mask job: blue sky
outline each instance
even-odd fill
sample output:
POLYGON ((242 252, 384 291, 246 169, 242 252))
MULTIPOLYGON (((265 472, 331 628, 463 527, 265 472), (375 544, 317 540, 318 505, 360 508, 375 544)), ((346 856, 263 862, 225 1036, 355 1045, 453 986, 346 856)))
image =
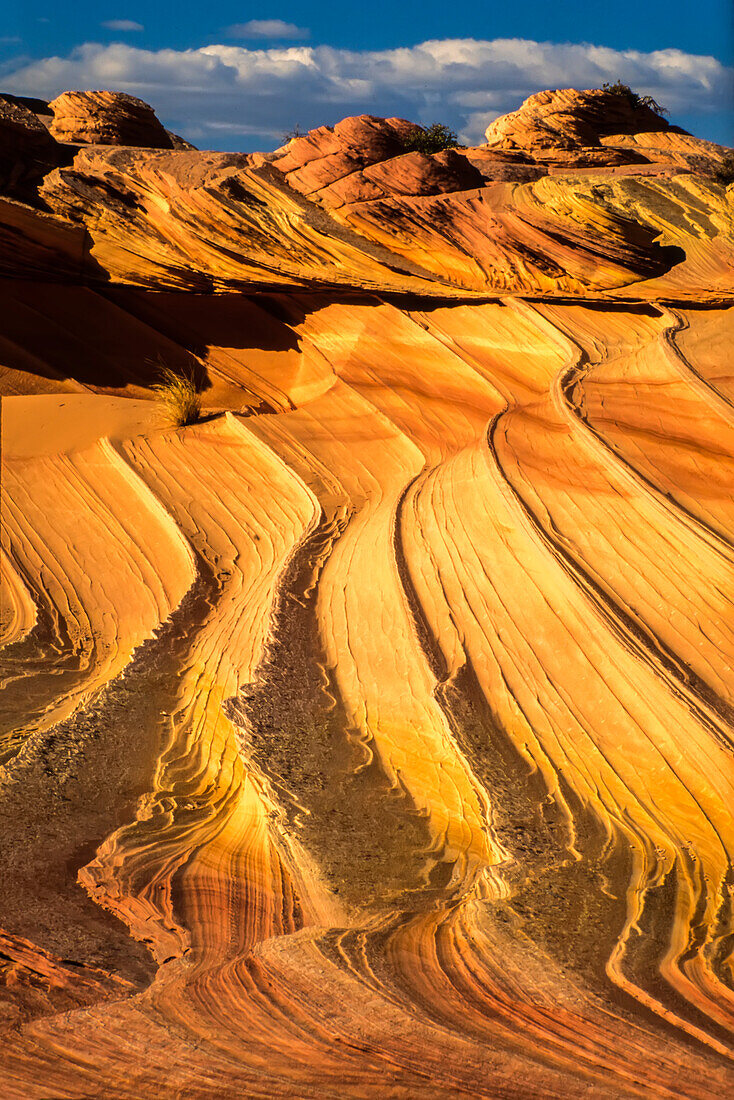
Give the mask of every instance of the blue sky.
POLYGON ((525 96, 543 87, 589 87, 619 76, 642 93, 652 94, 671 109, 671 119, 700 136, 734 145, 731 85, 734 22, 730 0, 618 0, 614 3, 499 2, 424 0, 420 6, 400 0, 374 0, 361 6, 299 0, 271 4, 178 2, 152 3, 79 0, 63 7, 49 0, 6 11, 0 38, 0 88, 48 97, 72 87, 114 87, 140 95, 154 106, 165 123, 203 147, 239 149, 271 148, 295 122, 305 128, 355 113, 398 114, 426 123, 436 118, 449 122, 469 141, 481 140, 482 129, 497 115, 516 108, 525 96))

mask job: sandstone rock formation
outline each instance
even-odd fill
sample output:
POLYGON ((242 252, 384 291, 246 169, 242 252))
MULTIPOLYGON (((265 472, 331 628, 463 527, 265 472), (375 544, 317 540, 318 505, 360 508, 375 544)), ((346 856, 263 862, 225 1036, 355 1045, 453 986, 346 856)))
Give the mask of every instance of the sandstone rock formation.
POLYGON ((13 148, 18 157, 30 157, 53 146, 54 142, 48 130, 42 123, 37 115, 16 97, 1 95, 0 100, 0 148, 5 156, 13 148))
POLYGON ((734 872, 734 383, 728 356, 734 331, 732 193, 706 173, 725 151, 670 129, 590 133, 570 127, 568 154, 595 148, 596 166, 544 159, 537 142, 505 149, 518 123, 495 124, 501 145, 425 156, 403 151, 411 123, 360 116, 293 140, 273 154, 248 155, 87 145, 44 175, 32 203, 0 196, 0 384, 3 436, 0 602, 0 1094, 9 1100, 303 1098, 719 1099, 734 1090, 731 891, 734 872), (205 419, 184 429, 164 424, 150 389, 162 364, 201 379, 205 419))
POLYGON ((69 91, 59 96, 49 104, 54 116, 50 130, 59 141, 99 145, 120 145, 151 148, 172 148, 172 139, 157 118, 152 108, 137 97, 124 93, 105 91, 69 91))
POLYGON ((546 159, 570 151, 585 151, 589 156, 593 148, 599 146, 601 138, 642 133, 667 132, 670 128, 666 119, 649 106, 623 94, 596 89, 580 92, 573 89, 541 91, 529 97, 517 111, 496 120, 485 131, 489 148, 531 151, 536 158, 546 159))
POLYGON ((479 171, 454 149, 432 155, 405 151, 403 140, 415 130, 415 125, 401 119, 380 119, 369 115, 344 120, 332 129, 324 127, 289 142, 280 153, 268 158, 285 176, 290 187, 332 209, 348 204, 394 196, 424 196, 468 190, 482 185, 483 179, 479 171))
POLYGON ((0 95, 0 195, 8 195, 23 199, 32 196, 43 177, 64 160, 62 152, 37 113, 29 104, 42 108, 46 106, 42 101, 25 101, 21 98, 7 95, 0 95))
POLYGON ((671 130, 600 137, 589 168, 588 147, 567 157, 544 162, 537 148, 503 150, 486 146, 433 154, 405 153, 402 141, 416 127, 404 120, 360 116, 295 139, 271 155, 200 153, 187 149, 144 150, 117 146, 57 146, 71 154, 70 162, 44 174, 33 201, 47 213, 20 235, 13 227, 26 217, 21 209, 9 209, 0 231, 10 243, 0 255, 0 271, 9 276, 26 268, 36 273, 45 246, 49 279, 68 278, 70 266, 88 284, 112 282, 141 287, 192 291, 334 287, 439 295, 530 294, 592 296, 607 292, 651 300, 666 294, 678 300, 715 301, 728 292, 731 263, 731 195, 710 174, 724 150, 671 130), (64 251, 75 226, 83 245, 64 251))

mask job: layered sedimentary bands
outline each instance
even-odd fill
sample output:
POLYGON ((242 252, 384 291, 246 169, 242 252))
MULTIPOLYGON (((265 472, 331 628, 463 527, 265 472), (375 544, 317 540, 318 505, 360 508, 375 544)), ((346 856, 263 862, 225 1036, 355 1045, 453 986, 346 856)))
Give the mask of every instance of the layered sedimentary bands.
POLYGON ((0 827, 1 1096, 20 1098, 449 1097, 722 1097, 733 1094, 734 564, 733 188, 726 188, 725 150, 678 131, 632 97, 596 91, 543 93, 489 128, 486 145, 428 155, 404 150, 415 128, 403 120, 359 117, 297 137, 271 155, 200 153, 165 131, 145 103, 108 92, 0 102, 0 386, 3 412, 0 827), (162 365, 198 378, 205 415, 190 427, 166 427, 151 388, 162 365))

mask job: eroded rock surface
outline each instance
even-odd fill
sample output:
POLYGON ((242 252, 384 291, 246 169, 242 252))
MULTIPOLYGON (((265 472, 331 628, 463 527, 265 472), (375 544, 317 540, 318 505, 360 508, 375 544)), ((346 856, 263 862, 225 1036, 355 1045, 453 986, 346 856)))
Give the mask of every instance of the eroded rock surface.
POLYGON ((726 151, 665 127, 639 131, 595 115, 569 127, 567 153, 608 159, 586 166, 539 157, 537 140, 509 149, 519 123, 494 124, 506 144, 422 156, 403 149, 410 122, 364 116, 301 136, 269 155, 87 145, 41 177, 36 208, 7 194, 0 198, 0 392, 4 395, 0 551, 0 1093, 11 1100, 285 1098, 715 1100, 734 1091, 731 892, 734 879, 734 440, 732 191, 706 174, 726 151), (198 380, 204 419, 183 429, 166 425, 152 391, 162 364, 198 380))
POLYGON ((62 152, 37 113, 48 106, 41 100, 25 100, 16 96, 0 95, 0 194, 23 199, 31 198, 44 176, 65 159, 62 152))
POLYGON ((157 118, 152 108, 142 100, 126 93, 103 91, 69 91, 59 96, 50 103, 53 116, 51 131, 58 140, 73 143, 101 145, 121 145, 151 148, 171 148, 174 142, 157 118))
MULTIPOLYGON (((330 288, 452 296, 505 294, 595 297, 608 293, 650 300, 667 295, 677 300, 718 301, 730 290, 732 195, 713 175, 726 150, 676 131, 657 117, 658 131, 634 129, 650 122, 647 111, 618 108, 619 94, 610 96, 616 111, 605 126, 600 121, 611 93, 544 92, 560 105, 555 115, 532 106, 534 97, 509 121, 493 123, 494 144, 427 155, 404 150, 416 127, 405 120, 358 116, 296 138, 272 154, 201 153, 178 146, 146 108, 124 97, 119 111, 114 93, 68 93, 54 101, 53 132, 63 130, 63 103, 69 104, 67 137, 87 144, 56 143, 66 159, 37 172, 30 202, 43 208, 47 219, 30 217, 6 204, 0 230, 8 245, 0 256, 0 271, 11 277, 27 270, 39 275, 45 249, 48 279, 68 278, 70 266, 89 284, 115 283, 164 290, 228 292, 247 289, 330 288), (64 253, 71 226, 80 227, 83 246, 64 253), (149 142, 167 147, 147 150, 139 147, 150 124, 149 142), (538 139, 539 115, 550 123, 545 137, 538 139), (88 129, 76 129, 75 110, 88 120, 88 129), (96 143, 122 141, 126 134, 137 146, 96 143)), ((40 122, 29 130, 42 139, 40 122)))
POLYGON ((530 151, 535 157, 546 158, 565 152, 585 150, 590 155, 593 148, 599 146, 601 138, 642 133, 667 132, 670 128, 666 119, 650 107, 622 93, 593 89, 580 92, 572 89, 538 92, 528 98, 517 111, 495 120, 485 131, 489 148, 530 151))

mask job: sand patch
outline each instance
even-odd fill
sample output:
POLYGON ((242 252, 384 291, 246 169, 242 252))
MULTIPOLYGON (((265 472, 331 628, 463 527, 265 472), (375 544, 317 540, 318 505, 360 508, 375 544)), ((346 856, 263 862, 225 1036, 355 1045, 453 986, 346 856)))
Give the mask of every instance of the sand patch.
POLYGON ((115 440, 132 438, 162 426, 161 412, 155 402, 112 396, 62 393, 3 397, 2 402, 2 453, 4 458, 25 458, 81 450, 103 437, 115 440))

